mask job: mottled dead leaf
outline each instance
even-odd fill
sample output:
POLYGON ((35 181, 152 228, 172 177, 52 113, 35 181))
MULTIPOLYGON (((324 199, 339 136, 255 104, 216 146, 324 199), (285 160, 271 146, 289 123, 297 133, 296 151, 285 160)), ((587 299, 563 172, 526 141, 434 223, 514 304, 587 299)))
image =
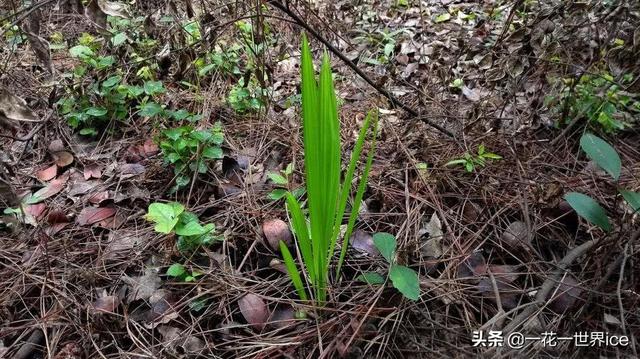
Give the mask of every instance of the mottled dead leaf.
POLYGON ((269 317, 269 311, 265 302, 258 296, 251 293, 249 293, 239 299, 238 304, 241 312, 248 323, 252 325, 255 329, 260 331, 264 328, 265 324, 269 317))
POLYGON ((101 207, 103 208, 95 207, 86 207, 81 211, 76 220, 79 225, 90 225, 94 224, 111 217, 116 214, 116 209, 109 207, 101 207))
POLYGON ((287 223, 279 219, 272 219, 264 222, 262 226, 263 232, 267 241, 271 248, 277 251, 279 250, 279 242, 280 240, 284 241, 287 246, 291 245, 293 239, 291 231, 287 223))
POLYGON ((36 173, 36 176, 40 181, 45 182, 51 180, 56 177, 57 173, 57 165, 53 165, 48 167, 40 170, 36 173))

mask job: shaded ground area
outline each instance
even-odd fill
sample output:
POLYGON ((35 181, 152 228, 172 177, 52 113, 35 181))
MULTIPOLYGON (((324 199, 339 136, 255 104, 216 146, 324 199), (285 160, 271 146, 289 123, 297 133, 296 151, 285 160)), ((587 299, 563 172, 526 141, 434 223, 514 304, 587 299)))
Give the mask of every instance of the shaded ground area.
MULTIPOLYGON (((277 191, 304 187, 298 82, 300 26, 271 2, 211 2, 142 2, 126 9, 107 2, 91 2, 79 14, 77 4, 40 1, 37 10, 17 2, 1 5, 3 39, 0 84, 2 109, 0 195, 7 209, 0 225, 0 357, 68 358, 119 357, 331 358, 518 357, 637 357, 640 330, 639 237, 638 216, 618 193, 618 188, 640 191, 639 102, 640 9, 634 1, 580 2, 343 1, 315 4, 289 2, 289 9, 362 70, 377 86, 371 86, 332 53, 341 110, 343 157, 348 160, 366 112, 379 107, 382 130, 342 278, 331 281, 330 300, 322 309, 298 301, 270 232, 288 232, 285 205, 277 191), (150 202, 179 201, 203 223, 216 225, 213 242, 185 252, 175 235, 159 234, 145 217, 150 202), (398 262, 419 272, 421 292, 419 301, 406 300, 391 286, 372 286, 357 279, 363 272, 384 272, 387 265, 373 245, 372 234, 385 231, 398 238, 398 262), (579 138, 584 132, 595 132, 612 144, 621 157, 622 171, 616 182, 580 151, 579 138), (532 339, 522 349, 475 347, 471 334, 477 330, 540 336, 547 331, 568 338, 553 346, 532 339), (608 233, 579 217, 562 197, 571 190, 589 194, 603 206, 613 227, 608 233), (576 346, 573 335, 579 331, 629 337, 628 345, 576 346), (223 143, 198 142, 191 153, 177 151, 177 142, 204 128, 223 135, 223 143), (470 171, 449 161, 479 157, 480 147, 501 157, 473 162, 470 171), (175 263, 183 266, 192 280, 166 274, 175 263), (387 91, 418 115, 393 106, 380 90, 387 91), (430 121, 455 134, 455 140, 430 125, 430 121), (211 159, 199 160, 211 143, 211 159)), ((322 48, 318 38, 311 38, 318 59, 322 48)))

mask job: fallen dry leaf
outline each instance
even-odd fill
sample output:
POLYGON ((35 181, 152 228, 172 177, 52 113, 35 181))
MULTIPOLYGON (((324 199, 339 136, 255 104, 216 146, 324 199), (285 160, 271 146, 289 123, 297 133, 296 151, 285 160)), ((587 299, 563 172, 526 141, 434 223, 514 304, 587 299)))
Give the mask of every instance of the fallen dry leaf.
POLYGON ((36 174, 36 176, 40 181, 45 182, 51 180, 56 177, 57 173, 57 165, 54 164, 54 165, 38 171, 36 174))
POLYGON ((148 157, 158 154, 160 150, 158 146, 153 140, 153 139, 149 138, 144 142, 143 147, 144 154, 148 157))
POLYGON ((109 207, 86 207, 81 211, 76 220, 79 225, 91 225, 111 217, 115 215, 117 209, 109 207))
POLYGON ((176 301, 176 296, 168 290, 160 289, 152 294, 149 298, 149 302, 151 305, 151 310, 146 314, 145 319, 148 323, 147 328, 154 328, 161 324, 165 324, 172 320, 178 318, 179 314, 175 308, 176 301))
POLYGON ((260 330, 264 329, 265 323, 269 317, 269 311, 265 302, 258 296, 252 293, 248 293, 238 300, 238 304, 241 312, 248 323, 252 325, 255 329, 260 330))
POLYGON ((109 192, 107 191, 103 191, 95 193, 89 195, 87 199, 90 203, 95 204, 99 204, 104 201, 108 199, 109 199, 109 192))
POLYGON ((22 122, 37 122, 39 121, 36 115, 27 105, 26 101, 23 99, 10 93, 7 89, 0 87, 0 115, 1 115, 11 120, 22 122))
POLYGON ((130 286, 130 290, 126 299, 130 302, 141 299, 146 300, 150 298, 160 286, 161 280, 156 270, 152 268, 147 268, 144 275, 136 277, 123 276, 122 280, 130 286))
POLYGON ((361 252, 366 253, 372 256, 375 256, 379 254, 378 250, 375 246, 372 235, 362 230, 359 229, 354 231, 351 237, 350 241, 352 248, 353 248, 361 252))
POLYGON ((93 164, 85 166, 83 174, 86 181, 92 178, 94 178, 99 179, 102 175, 101 170, 102 172, 102 167, 96 164, 93 164))
POLYGON ((141 174, 145 172, 145 168, 143 165, 136 163, 125 163, 127 164, 123 164, 119 167, 121 175, 137 175, 141 174))
POLYGON ((291 231, 287 223, 279 219, 273 219, 263 222, 262 229, 266 239, 271 248, 277 251, 279 250, 279 242, 280 240, 284 241, 287 246, 291 245, 293 239, 291 231))
POLYGON ((92 304, 92 308, 95 314, 108 313, 113 313, 118 306, 120 301, 117 296, 104 296, 99 298, 92 304))
POLYGON ((26 201, 27 204, 33 204, 38 203, 55 195, 59 193, 65 186, 69 178, 69 174, 65 174, 51 181, 48 185, 37 191, 27 198, 26 201))

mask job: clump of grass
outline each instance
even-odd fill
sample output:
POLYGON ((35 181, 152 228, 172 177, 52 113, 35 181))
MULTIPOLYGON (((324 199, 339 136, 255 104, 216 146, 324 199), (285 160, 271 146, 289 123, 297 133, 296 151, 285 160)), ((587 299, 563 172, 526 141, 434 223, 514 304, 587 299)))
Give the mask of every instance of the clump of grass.
MULTIPOLYGON (((314 70, 311 53, 306 36, 303 35, 301 72, 302 82, 302 102, 304 157, 308 208, 308 216, 304 215, 300 204, 294 195, 286 193, 287 207, 296 237, 302 265, 309 287, 309 294, 319 303, 326 302, 329 267, 339 235, 349 196, 352 192, 354 172, 363 150, 366 134, 371 130, 373 134, 373 139, 367 153, 367 157, 352 205, 336 271, 336 278, 338 278, 351 234, 364 192, 372 162, 378 126, 377 112, 372 111, 367 115, 355 145, 344 179, 341 184, 341 146, 337 99, 335 94, 329 58, 325 51, 318 81, 314 70)), ((300 274, 291 254, 285 244, 281 240, 280 247, 287 270, 300 298, 306 301, 308 297, 300 274)))

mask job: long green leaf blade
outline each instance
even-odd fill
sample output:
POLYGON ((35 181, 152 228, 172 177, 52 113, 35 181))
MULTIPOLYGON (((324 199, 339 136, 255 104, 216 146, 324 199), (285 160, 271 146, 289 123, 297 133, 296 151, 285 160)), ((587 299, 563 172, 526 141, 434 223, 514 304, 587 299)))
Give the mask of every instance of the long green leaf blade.
POLYGON ((604 209, 591 197, 578 192, 570 192, 565 195, 564 198, 577 213, 577 214, 606 231, 608 233, 611 229, 611 225, 604 209))
POLYGON ((366 163, 358 187, 350 215, 342 246, 340 255, 336 271, 336 278, 339 278, 341 269, 348 247, 350 243, 350 239, 360 207, 361 202, 368 182, 368 176, 372 165, 374 152, 375 152, 378 130, 378 115, 377 110, 372 117, 373 119, 373 139, 367 155, 366 163))
POLYGON ((612 146, 602 139, 590 133, 585 133, 580 140, 580 146, 590 159, 594 161, 596 164, 608 173, 617 181, 619 178, 621 171, 621 161, 619 155, 612 146))
POLYGON ((303 300, 307 300, 307 296, 299 273, 297 270, 295 263, 286 245, 283 241, 279 242, 281 253, 282 253, 286 269, 299 296, 303 300))
POLYGON ((307 225, 299 203, 295 197, 290 193, 287 192, 286 196, 287 204, 287 208, 291 217, 293 227, 298 243, 299 248, 303 258, 303 262, 312 282, 316 282, 316 274, 314 266, 314 259, 312 251, 312 246, 308 231, 307 225))

